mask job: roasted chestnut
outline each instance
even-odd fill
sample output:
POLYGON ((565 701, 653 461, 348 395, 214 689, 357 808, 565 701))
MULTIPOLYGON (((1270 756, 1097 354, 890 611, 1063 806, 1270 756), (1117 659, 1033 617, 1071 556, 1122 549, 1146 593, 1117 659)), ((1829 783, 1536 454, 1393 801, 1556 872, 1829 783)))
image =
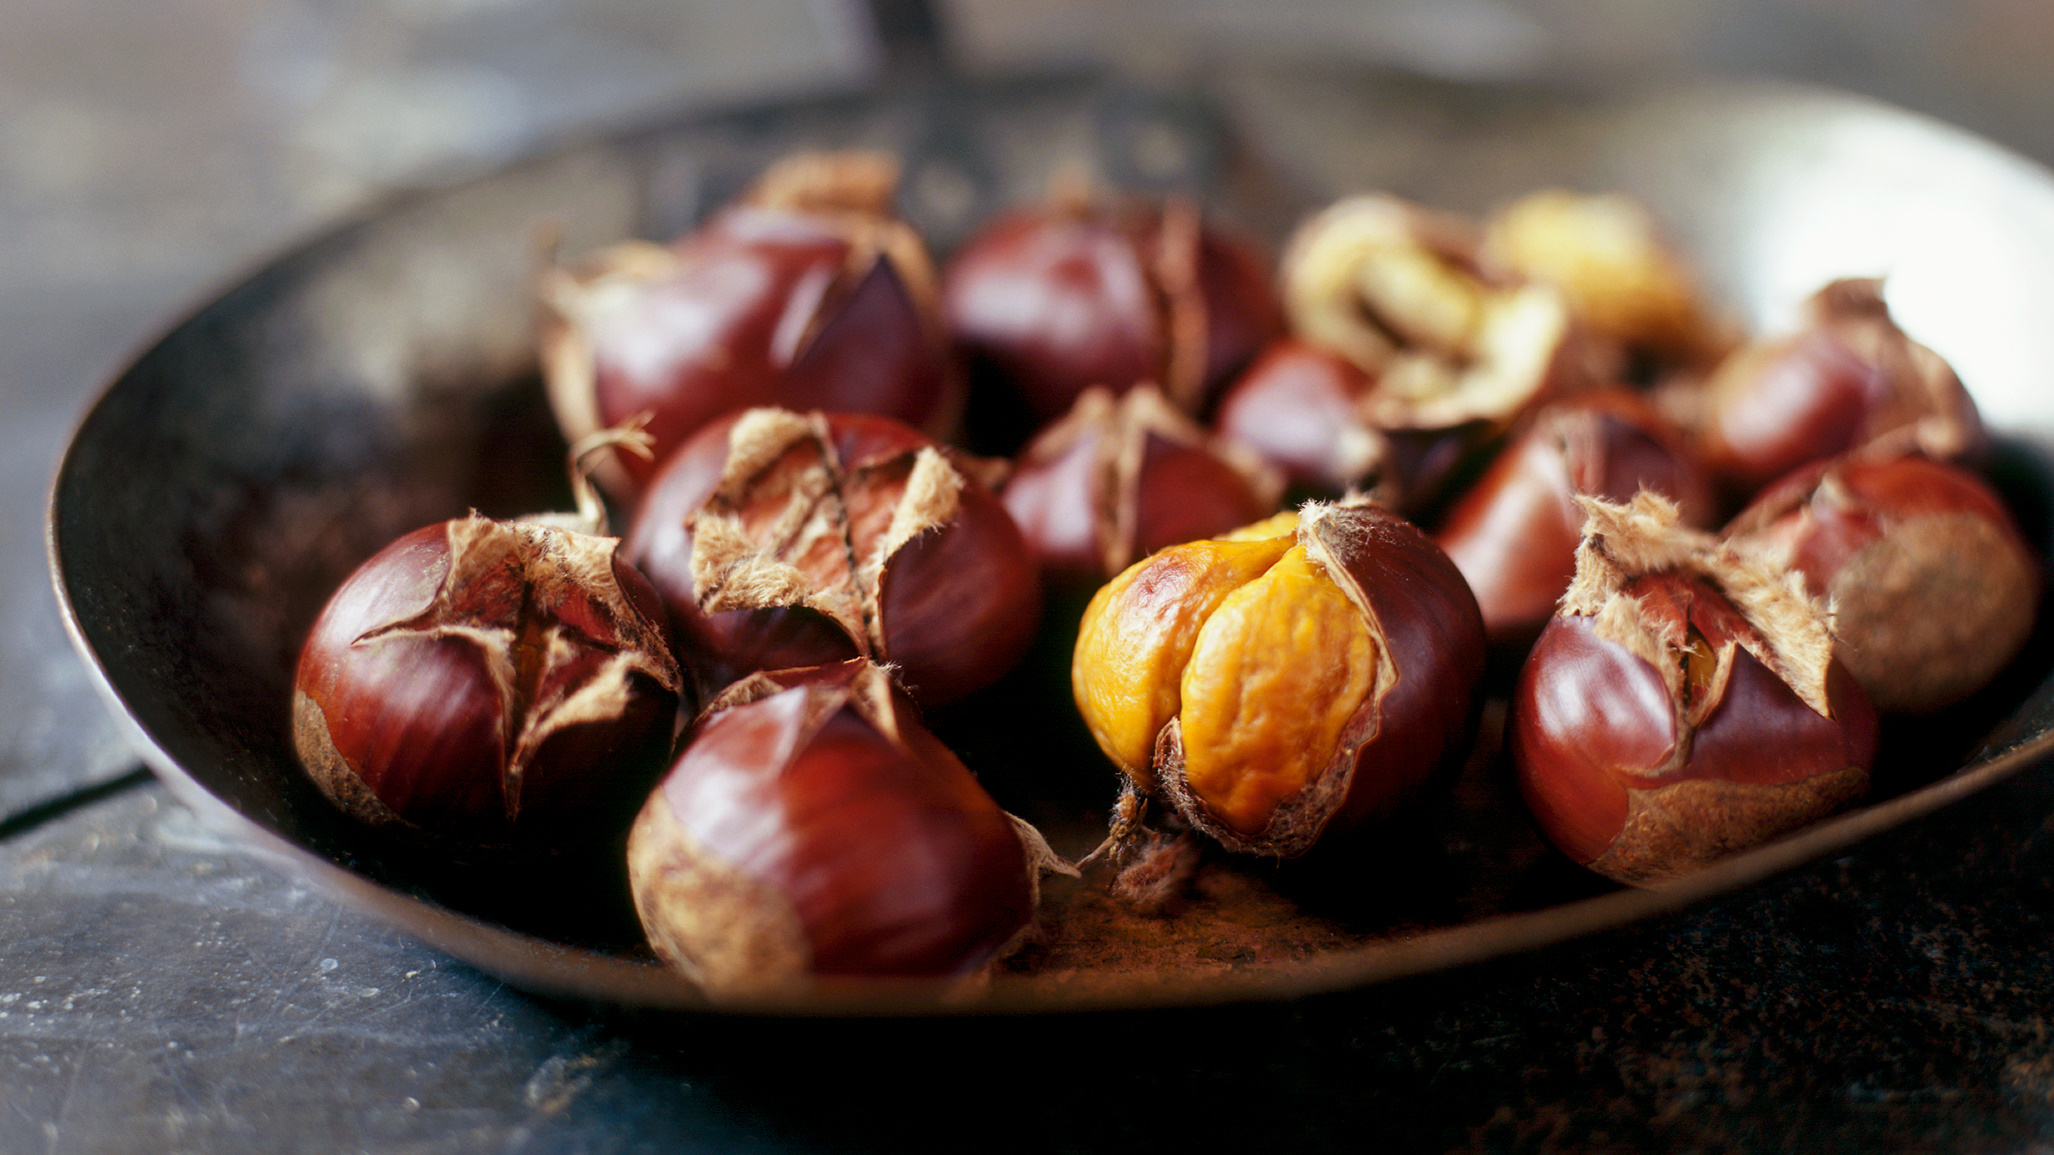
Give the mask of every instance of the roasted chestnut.
POLYGON ((1367 502, 1315 503, 1234 536, 1167 548, 1132 566, 1095 594, 1081 624, 1071 673, 1076 703, 1090 731, 1137 796, 1166 803, 1193 828, 1230 850, 1283 857, 1302 854, 1324 837, 1388 817, 1465 757, 1473 740, 1484 654, 1483 625, 1468 587, 1443 553, 1413 524, 1367 502))
POLYGON ((1737 343, 1733 323, 1716 316, 1702 297, 1694 270, 1669 241, 1648 207, 1625 193, 1585 193, 1542 188, 1500 207, 1486 220, 1480 247, 1483 262, 1524 279, 1548 283, 1561 289, 1574 316, 1603 349, 1592 353, 1606 358, 1603 375, 1652 382, 1670 371, 1691 371, 1723 355, 1737 343))
POLYGON ((1913 450, 1937 459, 1963 459, 1983 448, 1985 432, 1973 401, 1945 359, 1902 332, 1889 313, 1879 279, 1842 279, 1826 284, 1807 301, 1807 321, 1793 333, 1747 344, 1723 360, 1703 384, 1697 417, 1703 459, 1732 492, 1747 498, 1763 486, 1811 462, 1859 451, 1892 456, 1913 450))
MULTIPOLYGON (((767 405, 883 414, 940 437, 954 432, 963 393, 939 310, 937 274, 919 234, 891 213, 898 168, 890 158, 864 152, 796 155, 771 169, 749 193, 670 245, 630 242, 603 251, 577 267, 550 269, 543 279, 543 362, 552 405, 569 439, 643 415, 659 462, 707 422, 732 410, 767 405)), ((599 475, 614 495, 632 500, 655 466, 627 458, 599 475)))
POLYGON ((655 953, 690 976, 717 1000, 772 994, 824 978, 870 976, 945 978, 969 974, 1016 944, 1033 923, 1042 871, 1067 869, 1030 827, 1005 813, 954 755, 924 727, 910 701, 881 669, 860 660, 836 666, 761 674, 739 683, 709 706, 682 753, 644 804, 628 835, 628 876, 637 912, 655 953))
POLYGON ((1515 647, 1528 645, 1552 616, 1574 573, 1586 515, 1575 499, 1582 494, 1623 503, 1645 488, 1676 501, 1687 523, 1709 525, 1716 509, 1710 482, 1683 439, 1638 393, 1623 389, 1606 389, 1579 394, 1541 407, 1499 453, 1479 479, 1455 499, 1434 538, 1463 574, 1476 596, 1492 643, 1515 647))
POLYGON ((1224 381, 1283 327, 1267 265, 1250 245, 1203 219, 1198 207, 1184 198, 1115 200, 1067 189, 1046 203, 1016 209, 994 219, 960 248, 945 270, 943 302, 949 329, 979 375, 979 388, 1005 389, 1018 398, 1030 424, 1045 423, 1068 411, 1085 389, 1098 385, 1119 393, 1142 381, 1155 382, 1178 408, 1195 415, 1224 381))
POLYGON ((1019 456, 1000 496, 1053 580, 1097 586, 1141 557, 1167 546, 1228 532, 1273 513, 1282 491, 1281 477, 1257 457, 1233 443, 1216 438, 1172 406, 1150 382, 1118 395, 1097 387, 1087 390, 1068 414, 1036 437, 1019 456))
POLYGON ((1681 526, 1671 502, 1643 493, 1626 505, 1579 498, 1589 515, 1573 584, 1521 669, 1508 709, 1506 740, 1523 794, 1542 832, 1570 858, 1611 879, 1643 886, 1685 873, 1820 819, 1865 794, 1877 748, 1877 714, 1855 679, 1834 656, 1828 616, 1791 573, 1761 566, 1721 546, 1711 535, 1681 526))
POLYGON ((399 829, 451 848, 561 846, 582 837, 609 842, 669 753, 684 686, 665 631, 663 607, 654 589, 619 556, 614 540, 542 525, 472 515, 408 533, 364 563, 333 593, 303 646, 295 677, 293 732, 298 755, 318 787, 343 810, 370 824, 399 829))
POLYGON ((1368 422, 1380 430, 1449 430, 1476 425, 1485 436, 1505 429, 1521 413, 1550 395, 1589 383, 1577 332, 1562 293, 1550 285, 1496 276, 1479 261, 1477 229, 1467 220, 1382 194, 1363 194, 1338 200, 1297 227, 1284 253, 1281 272, 1283 298, 1292 332, 1301 340, 1342 357, 1375 379, 1375 387, 1362 402, 1368 422))
POLYGON ((1726 528, 1733 547, 1802 573, 1812 594, 1830 601, 1840 658, 1880 710, 1927 711, 1956 701, 1983 687, 2021 650, 2033 630, 2043 583, 2039 563, 2001 498, 1979 476, 1960 466, 1913 456, 1835 459, 1802 470, 1767 489, 1726 528))
POLYGON ((886 417, 765 408, 729 416, 703 430, 667 461, 632 521, 623 549, 664 597, 686 666, 713 691, 752 670, 827 663, 861 655, 889 665, 924 704, 959 698, 996 680, 1025 653, 1039 622, 1043 594, 1038 563, 1009 514, 981 475, 997 478, 989 463, 953 451, 886 417))

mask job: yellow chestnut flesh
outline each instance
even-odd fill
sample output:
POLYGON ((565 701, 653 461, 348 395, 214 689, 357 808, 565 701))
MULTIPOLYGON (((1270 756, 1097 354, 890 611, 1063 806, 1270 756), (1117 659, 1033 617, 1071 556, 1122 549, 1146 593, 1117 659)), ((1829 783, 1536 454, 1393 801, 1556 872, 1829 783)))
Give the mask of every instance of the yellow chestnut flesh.
POLYGON ((1073 689, 1086 726, 1139 793, 1166 802, 1194 828, 1234 851, 1285 856, 1303 853, 1327 834, 1391 813, 1468 753, 1483 662, 1483 630, 1474 598, 1446 555, 1410 523, 1370 503, 1309 504, 1301 516, 1266 522, 1262 529, 1163 550, 1130 568, 1101 590, 1085 613, 1073 662, 1073 689))

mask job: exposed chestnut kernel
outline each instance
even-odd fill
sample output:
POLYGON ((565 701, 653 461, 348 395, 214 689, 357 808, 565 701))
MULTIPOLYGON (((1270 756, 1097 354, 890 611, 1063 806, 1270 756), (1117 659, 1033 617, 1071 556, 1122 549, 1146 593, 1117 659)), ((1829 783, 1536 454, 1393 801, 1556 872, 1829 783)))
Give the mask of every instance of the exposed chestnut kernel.
POLYGON ((1052 578, 1098 585, 1140 558, 1163 547, 1222 534, 1273 513, 1282 491, 1281 476, 1248 451, 1213 436, 1168 403, 1152 383, 1143 383, 1119 396, 1097 387, 1087 390, 1067 415, 1043 431, 1021 454, 1000 496, 1052 578))
POLYGON ((1747 344, 1721 362, 1704 384, 1698 417, 1704 460, 1733 491, 1744 496, 1808 463, 1856 451, 1892 456, 1913 450, 1937 459, 1961 459, 1980 451, 1985 437, 1976 406, 1944 358, 1906 335, 1890 317, 1878 279, 1845 279, 1828 283, 1807 302, 1807 322, 1792 334, 1747 344))
POLYGON ((944 312, 952 332, 986 382, 1016 394, 1034 424, 1065 414, 1085 388, 1099 385, 1117 392, 1151 380, 1182 410, 1196 414, 1220 385, 1284 327, 1267 266, 1251 246, 1203 220, 1198 207, 1185 199, 1111 201, 1079 191, 1058 195, 1048 203, 1014 210, 993 220, 961 248, 945 270, 944 312))
POLYGON ((1375 386, 1362 403, 1367 422, 1381 430, 1454 430, 1472 426, 1485 438, 1505 429, 1521 413, 1552 394, 1588 383, 1579 339, 1562 292, 1546 284, 1495 277, 1479 262, 1476 230, 1467 220, 1377 193, 1341 199, 1299 226, 1284 253, 1281 272, 1285 305, 1293 333, 1310 344, 1341 356, 1374 378, 1375 386))
POLYGON ((1694 269, 1674 248, 1645 204, 1624 193, 1586 194, 1557 188, 1532 192, 1498 209, 1486 220, 1480 249, 1485 262, 1521 278, 1551 284, 1562 290, 1575 317, 1606 351, 1605 375, 1651 381, 1670 370, 1702 365, 1723 355, 1737 343, 1734 324, 1715 316, 1700 292, 1694 269))
POLYGON ((1839 655, 1878 709, 1924 712, 1964 698, 1989 682, 2022 648, 2033 629, 2043 583, 2039 565, 2003 502, 1978 476, 1964 468, 1914 455, 1881 459, 1838 459, 1806 468, 1767 489, 1727 527, 1732 547, 1803 574, 1812 593, 1830 602, 1839 655))
POLYGON ((1543 630, 1521 671, 1508 711, 1507 742, 1524 795, 1541 830, 1572 859, 1614 880, 1645 886, 1692 870, 1820 819, 1864 795, 1877 748, 1877 715, 1859 685, 1834 656, 1827 616, 1792 573, 1765 568, 1720 546, 1710 535, 1680 526, 1673 505, 1650 493, 1623 505, 1582 497, 1589 518, 1574 580, 1557 617, 1543 630))
POLYGON ((1454 501, 1436 538, 1475 592, 1491 642, 1505 646, 1526 647, 1550 619, 1573 577, 1586 514, 1575 498, 1582 494, 1624 503, 1643 489, 1667 496, 1681 508, 1686 524, 1708 525, 1716 510, 1711 485, 1682 438, 1637 394, 1621 388, 1582 393, 1541 407, 1494 459, 1479 480, 1454 501))
POLYGON ((635 905, 653 949, 719 1000, 775 994, 820 978, 861 976, 948 977, 970 973, 1015 945, 1033 922, 1041 873, 1068 870, 1029 826, 1005 814, 957 758, 925 728, 911 702, 883 671, 865 661, 755 675, 712 702, 675 764, 648 798, 628 835, 628 872, 635 905))
MULTIPOLYGON (((939 436, 951 432, 961 410, 961 390, 940 312, 938 278, 923 240, 891 211, 898 169, 891 159, 863 152, 798 155, 771 169, 750 193, 667 246, 635 241, 602 251, 579 267, 554 269, 545 274, 543 359, 552 405, 570 439, 644 415, 658 462, 713 418, 744 407, 768 405, 883 414, 939 436)), ((599 475, 611 493, 632 498, 655 469, 649 462, 625 460, 599 475)))
POLYGON ((1083 616, 1073 662, 1073 694, 1088 728, 1137 794, 1164 802, 1191 826, 1230 850, 1284 857, 1303 853, 1321 839, 1392 815, 1443 771, 1459 764, 1471 744, 1484 656, 1483 626, 1468 588, 1446 556, 1411 523, 1366 502, 1314 503, 1242 534, 1165 549, 1134 565, 1100 590, 1083 616))
POLYGON ((901 424, 881 417, 757 408, 714 423, 673 455, 651 487, 625 538, 625 550, 662 594, 688 668, 711 681, 730 680, 754 670, 825 663, 860 655, 891 666, 919 699, 930 704, 960 697, 997 680, 1024 653, 1038 624, 1043 596, 1038 564, 998 497, 978 475, 996 476, 985 463, 954 452, 901 424))
POLYGON ((364 563, 331 597, 304 644, 296 674, 293 713, 295 748, 314 781, 341 808, 364 822, 403 830, 452 847, 564 844, 582 837, 610 838, 608 818, 624 819, 669 752, 684 686, 664 629, 664 611, 653 587, 618 556, 614 540, 533 524, 472 516, 410 532, 364 563))

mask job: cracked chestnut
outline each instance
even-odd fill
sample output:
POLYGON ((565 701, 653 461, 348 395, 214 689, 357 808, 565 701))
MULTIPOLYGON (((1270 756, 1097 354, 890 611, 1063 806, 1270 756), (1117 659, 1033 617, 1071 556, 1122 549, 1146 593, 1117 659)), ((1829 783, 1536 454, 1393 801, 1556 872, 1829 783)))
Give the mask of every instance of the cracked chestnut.
POLYGON ((1000 496, 1053 581, 1097 586, 1140 558, 1165 547, 1224 533, 1272 514, 1282 491, 1282 478, 1253 453, 1211 434, 1171 405, 1151 383, 1143 383, 1118 396, 1097 387, 1087 390, 1068 414, 1042 432, 1020 454, 1000 496))
MULTIPOLYGON (((708 421, 736 409, 767 405, 883 414, 940 436, 952 432, 961 410, 961 384, 941 319, 937 271, 920 235, 892 213, 898 168, 890 158, 868 153, 806 153, 777 164, 744 196, 671 244, 629 242, 603 251, 574 267, 553 269, 544 276, 543 362, 552 406, 569 440, 643 416, 658 463, 708 421)), ((648 462, 626 459, 602 469, 600 480, 614 495, 633 498, 655 468, 648 462)))
POLYGON ((1732 546, 1803 574, 1812 593, 1831 602, 1840 656, 1879 709, 1922 713, 1956 701, 1983 687, 2020 652, 2034 627, 2043 581, 2038 562, 2002 499, 1976 474, 1960 466, 1912 455, 1885 459, 1849 458, 1820 463, 1769 487, 1726 528, 1732 546))
POLYGON ((577 837, 611 840, 669 753, 684 688, 655 590, 618 555, 615 540, 553 527, 472 515, 406 534, 363 564, 332 595, 305 641, 296 670, 292 723, 297 754, 317 785, 343 810, 370 824, 398 828, 453 847, 562 844, 577 837))
POLYGON ((957 758, 925 728, 911 702, 882 670, 861 660, 833 666, 752 676, 711 703, 673 766, 649 796, 628 834, 628 872, 634 903, 653 949, 719 1000, 773 993, 823 978, 869 976, 941 978, 964 975, 998 957, 1033 924, 1041 872, 1066 869, 1032 828, 1005 813, 957 758))
POLYGON ((627 555, 650 579, 668 608, 683 661, 708 694, 755 670, 821 664, 862 656, 890 666, 924 705, 960 698, 999 678, 1024 654, 1039 623, 1043 596, 1039 567, 1019 529, 985 479, 997 476, 990 463, 958 453, 895 421, 880 417, 764 408, 733 415, 713 424, 671 456, 638 509, 623 544, 627 555))
POLYGON ((1204 220, 1197 206, 1183 198, 1111 200, 1069 190, 1042 204, 1015 209, 991 221, 959 249, 945 270, 943 308, 950 331, 980 377, 979 389, 1004 389, 1018 401, 1030 428, 1066 413, 1085 389, 1098 385, 1119 393, 1142 381, 1154 381, 1182 411, 1197 414, 1226 379, 1283 328, 1267 265, 1251 246, 1204 220))
POLYGON ((1091 733, 1138 797, 1163 802, 1193 828, 1232 851, 1286 857, 1302 854, 1321 840, 1390 816, 1465 758, 1473 740, 1484 654, 1483 626, 1472 595, 1451 561, 1414 525, 1370 503, 1314 503, 1233 536, 1167 548, 1129 568, 1095 594, 1080 626, 1071 673, 1075 701, 1091 733))
POLYGON ((1527 646, 1554 614, 1558 602, 1573 578, 1586 515, 1575 499, 1581 494, 1623 503, 1645 488, 1675 501, 1690 524, 1708 525, 1715 507, 1711 484, 1682 437, 1639 394, 1622 388, 1582 393, 1541 407, 1496 456, 1480 478, 1454 500, 1435 537, 1475 592, 1492 642, 1508 646, 1527 646))
POLYGON ((1695 420, 1705 462, 1732 492, 1745 498, 1803 465, 1857 451, 1892 457, 1912 450, 1943 461, 1970 457, 1984 445, 1985 433, 1975 404, 1945 359, 1901 330, 1889 312, 1879 280, 1849 278, 1828 283, 1807 300, 1805 322, 1792 333, 1749 343, 1722 360, 1702 385, 1695 420))
POLYGON ((1542 832, 1570 858, 1611 879, 1644 886, 1694 870, 1823 818, 1865 794, 1877 748, 1877 714, 1860 686, 1835 656, 1827 615, 1793 574, 1757 564, 1720 545, 1711 535, 1680 526, 1673 505, 1650 493, 1623 505, 1582 497, 1589 517, 1572 586, 1525 661, 1509 704, 1506 739, 1524 798, 1542 832))

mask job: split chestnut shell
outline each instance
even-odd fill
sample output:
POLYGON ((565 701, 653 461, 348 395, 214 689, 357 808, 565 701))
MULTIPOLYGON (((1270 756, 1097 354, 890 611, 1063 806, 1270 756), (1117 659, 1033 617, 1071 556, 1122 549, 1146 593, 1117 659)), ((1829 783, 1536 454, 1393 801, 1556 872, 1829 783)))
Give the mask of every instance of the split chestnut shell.
POLYGON ((1624 505, 1581 498, 1589 515, 1574 584, 1523 665, 1508 709, 1507 742, 1527 803, 1544 834, 1572 859, 1614 880, 1646 885, 1693 870, 1822 818, 1865 793, 1878 743, 1876 713, 1856 681, 1834 656, 1826 615, 1793 573, 1760 567, 1721 547, 1710 535, 1678 526, 1674 506, 1650 493, 1624 505))
POLYGON ((653 588, 617 555, 615 540, 547 526, 472 516, 412 531, 367 561, 333 594, 304 643, 296 674, 293 716, 297 753, 317 785, 346 812, 375 825, 403 828, 450 846, 558 845, 581 834, 609 844, 669 752, 684 687, 665 632, 663 609, 653 588))
POLYGON ((1327 835, 1391 815, 1445 770, 1459 766, 1471 746, 1485 651, 1482 620, 1468 588, 1446 556, 1413 524, 1367 502, 1312 504, 1230 539, 1196 542, 1164 550, 1132 566, 1099 591, 1085 613, 1073 659, 1073 692, 1088 728, 1138 794, 1168 802, 1190 825, 1231 850, 1284 857, 1302 854, 1327 835))

